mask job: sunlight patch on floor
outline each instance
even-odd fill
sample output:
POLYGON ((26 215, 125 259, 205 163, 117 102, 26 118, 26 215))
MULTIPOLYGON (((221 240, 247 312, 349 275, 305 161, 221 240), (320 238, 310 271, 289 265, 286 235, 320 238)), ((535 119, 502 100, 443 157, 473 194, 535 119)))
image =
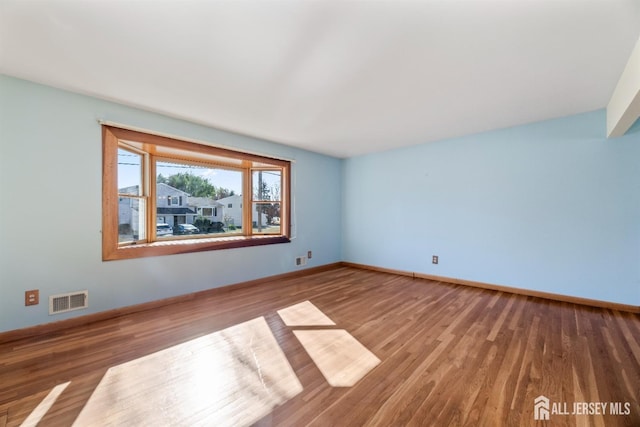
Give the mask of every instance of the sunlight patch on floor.
POLYGON ((287 326, 322 326, 335 325, 335 323, 314 305, 309 301, 305 301, 303 302, 277 311, 277 312, 287 326))
POLYGON ((264 318, 260 317, 117 366, 109 369, 76 420, 74 426, 109 425, 125 425, 246 426, 255 422, 302 391, 302 386, 264 318))
POLYGON ((354 385, 370 371, 381 362, 380 360, 347 331, 335 329, 336 330, 294 330, 293 332, 330 385, 336 387, 350 387, 354 385))
POLYGON ((71 382, 65 382, 67 383, 60 384, 54 387, 44 399, 38 405, 30 414, 24 421, 21 425, 21 427, 33 427, 37 426, 42 419, 46 414, 51 407, 66 388, 71 382))

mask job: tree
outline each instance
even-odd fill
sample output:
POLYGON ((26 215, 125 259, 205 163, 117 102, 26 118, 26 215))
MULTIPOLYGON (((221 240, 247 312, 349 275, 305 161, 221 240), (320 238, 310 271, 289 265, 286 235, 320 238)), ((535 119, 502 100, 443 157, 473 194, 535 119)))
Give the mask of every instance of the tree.
POLYGON ((217 200, 235 195, 235 191, 220 187, 216 187, 215 189, 215 193, 213 197, 216 201, 217 200))
POLYGON ((208 197, 214 199, 219 199, 230 196, 235 194, 233 190, 220 187, 216 187, 210 183, 207 179, 188 172, 184 173, 181 172, 165 178, 161 173, 157 177, 157 183, 165 183, 173 187, 183 191, 194 197, 208 197))
MULTIPOLYGON (((280 200, 280 187, 279 183, 273 183, 271 187, 262 177, 263 172, 259 170, 257 181, 254 181, 254 199, 262 201, 275 200, 280 200)), ((262 225, 262 213, 267 217, 267 224, 271 224, 274 217, 280 217, 280 203, 261 203, 257 205, 256 209, 259 214, 258 217, 258 228, 261 229, 262 225)))
POLYGON ((167 184, 173 187, 181 190, 195 197, 211 197, 215 192, 215 187, 204 178, 187 172, 188 173, 179 173, 172 175, 167 178, 167 184))

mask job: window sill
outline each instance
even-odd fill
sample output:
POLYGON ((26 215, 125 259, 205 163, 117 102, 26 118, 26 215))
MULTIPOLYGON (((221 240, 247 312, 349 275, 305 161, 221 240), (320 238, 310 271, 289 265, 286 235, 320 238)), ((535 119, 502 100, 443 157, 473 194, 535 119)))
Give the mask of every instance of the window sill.
POLYGON ((280 235, 276 236, 251 236, 253 237, 239 236, 204 239, 191 239, 171 240, 117 247, 110 250, 103 248, 103 261, 120 260, 156 256, 170 255, 206 251, 227 249, 285 243, 289 243, 290 239, 285 236, 280 235))

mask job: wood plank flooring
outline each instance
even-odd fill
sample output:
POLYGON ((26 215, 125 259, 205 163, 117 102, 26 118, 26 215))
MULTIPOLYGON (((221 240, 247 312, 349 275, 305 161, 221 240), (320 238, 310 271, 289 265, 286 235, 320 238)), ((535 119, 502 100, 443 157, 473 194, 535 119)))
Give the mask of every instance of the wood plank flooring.
MULTIPOLYGON (((570 304, 346 267, 330 271, 238 289, 209 297, 99 322, 45 336, 0 344, 0 425, 20 426, 57 386, 68 383, 38 422, 43 426, 72 426, 110 369, 215 333, 262 316, 302 386, 302 391, 255 422, 259 426, 401 426, 405 425, 428 426, 640 426, 640 315, 570 304), (328 329, 345 330, 382 362, 351 387, 331 387, 294 333, 298 329, 328 329), (534 421, 534 398, 544 394, 558 410, 563 402, 571 413, 575 402, 606 402, 629 414, 611 415, 609 406, 604 414, 550 414, 550 421, 534 421), (294 327, 285 325, 277 311, 308 300, 334 322, 335 326, 294 327)), ((93 420, 96 425, 108 425, 113 421, 97 412, 93 420)), ((254 408, 241 406, 236 410, 250 413, 254 408)), ((130 425, 145 425, 144 420, 131 420, 130 425)))

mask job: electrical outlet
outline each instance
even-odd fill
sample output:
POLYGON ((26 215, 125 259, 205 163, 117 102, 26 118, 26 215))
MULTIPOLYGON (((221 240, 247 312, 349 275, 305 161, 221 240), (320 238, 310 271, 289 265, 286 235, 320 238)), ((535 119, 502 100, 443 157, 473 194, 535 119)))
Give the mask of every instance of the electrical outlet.
POLYGON ((432 258, 432 264, 438 264, 439 260, 439 257, 437 255, 433 255, 432 258))
POLYGON ((310 249, 307 254, 307 258, 310 259, 312 258, 312 252, 310 249))
POLYGON ((25 306, 35 305, 39 304, 39 290, 28 290, 30 291, 25 291, 25 306))

